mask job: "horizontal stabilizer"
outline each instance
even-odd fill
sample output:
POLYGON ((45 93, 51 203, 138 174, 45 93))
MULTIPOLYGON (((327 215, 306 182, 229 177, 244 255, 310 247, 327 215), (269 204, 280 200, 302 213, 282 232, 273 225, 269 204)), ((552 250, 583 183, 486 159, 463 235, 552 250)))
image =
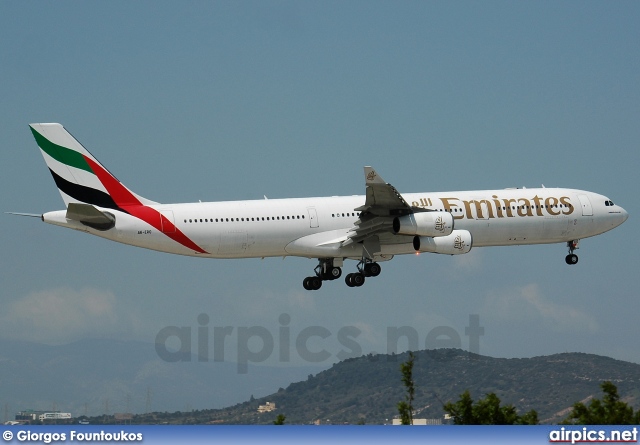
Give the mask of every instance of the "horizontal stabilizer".
POLYGON ((104 212, 89 204, 69 203, 66 214, 66 218, 72 220, 77 221, 89 227, 102 231, 109 230, 115 226, 115 216, 108 212, 104 212))

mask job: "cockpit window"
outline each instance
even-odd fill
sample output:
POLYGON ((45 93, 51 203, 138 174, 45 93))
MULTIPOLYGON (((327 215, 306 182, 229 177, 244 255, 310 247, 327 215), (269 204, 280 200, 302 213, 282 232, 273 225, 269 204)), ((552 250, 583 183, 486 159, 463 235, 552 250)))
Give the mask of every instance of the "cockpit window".
POLYGON ((608 206, 614 206, 614 204, 611 200, 607 200, 606 202, 605 200, 605 205, 608 206))

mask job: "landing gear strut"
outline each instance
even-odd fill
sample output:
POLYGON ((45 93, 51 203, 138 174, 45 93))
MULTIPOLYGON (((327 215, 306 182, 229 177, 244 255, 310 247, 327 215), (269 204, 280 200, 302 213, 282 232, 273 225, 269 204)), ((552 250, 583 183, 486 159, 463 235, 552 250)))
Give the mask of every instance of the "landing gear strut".
POLYGON ((363 258, 357 265, 358 271, 357 273, 352 273, 348 274, 345 278, 345 283, 350 287, 359 287, 363 285, 365 281, 365 277, 375 277, 379 275, 381 271, 381 266, 377 263, 367 258, 363 258))
POLYGON ((573 240, 566 243, 569 250, 569 254, 565 257, 565 260, 568 265, 573 265, 578 263, 578 256, 573 252, 578 249, 579 240, 573 240))
POLYGON ((328 259, 319 259, 319 264, 314 268, 315 276, 306 277, 303 281, 303 287, 307 290, 317 290, 321 288, 323 281, 330 280, 334 280, 341 277, 342 271, 340 267, 336 267, 332 258, 328 259))

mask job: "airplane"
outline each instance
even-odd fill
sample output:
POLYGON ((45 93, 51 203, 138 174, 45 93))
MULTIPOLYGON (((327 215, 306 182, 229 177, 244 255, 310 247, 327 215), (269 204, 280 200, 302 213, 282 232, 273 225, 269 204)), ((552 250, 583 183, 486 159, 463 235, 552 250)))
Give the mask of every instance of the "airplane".
POLYGON ((207 258, 305 257, 319 261, 313 274, 303 279, 303 287, 308 290, 319 290, 324 282, 340 278, 345 260, 357 260, 356 271, 346 275, 345 282, 349 287, 362 287, 366 278, 377 277, 381 271, 380 263, 401 255, 425 252, 450 255, 466 254, 474 247, 566 243, 568 254, 565 258, 566 264, 575 265, 578 261, 577 251, 580 240, 607 232, 627 221, 628 213, 607 197, 593 192, 563 188, 514 188, 495 190, 445 192, 401 193, 369 166, 364 167, 365 195, 255 200, 161 204, 138 195, 124 185, 112 174, 59 123, 35 123, 30 127, 67 209, 38 214, 14 213, 19 215, 39 217, 44 222, 84 232, 121 243, 168 253, 207 258))

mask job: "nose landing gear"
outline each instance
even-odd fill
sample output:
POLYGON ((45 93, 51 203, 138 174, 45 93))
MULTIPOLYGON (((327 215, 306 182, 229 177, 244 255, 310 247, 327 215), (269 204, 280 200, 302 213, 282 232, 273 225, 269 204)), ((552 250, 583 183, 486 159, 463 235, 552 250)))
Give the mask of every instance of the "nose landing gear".
POLYGON ((569 250, 569 254, 565 257, 565 262, 569 265, 573 265, 578 263, 578 256, 573 252, 578 249, 579 241, 580 240, 573 240, 566 243, 569 250))

